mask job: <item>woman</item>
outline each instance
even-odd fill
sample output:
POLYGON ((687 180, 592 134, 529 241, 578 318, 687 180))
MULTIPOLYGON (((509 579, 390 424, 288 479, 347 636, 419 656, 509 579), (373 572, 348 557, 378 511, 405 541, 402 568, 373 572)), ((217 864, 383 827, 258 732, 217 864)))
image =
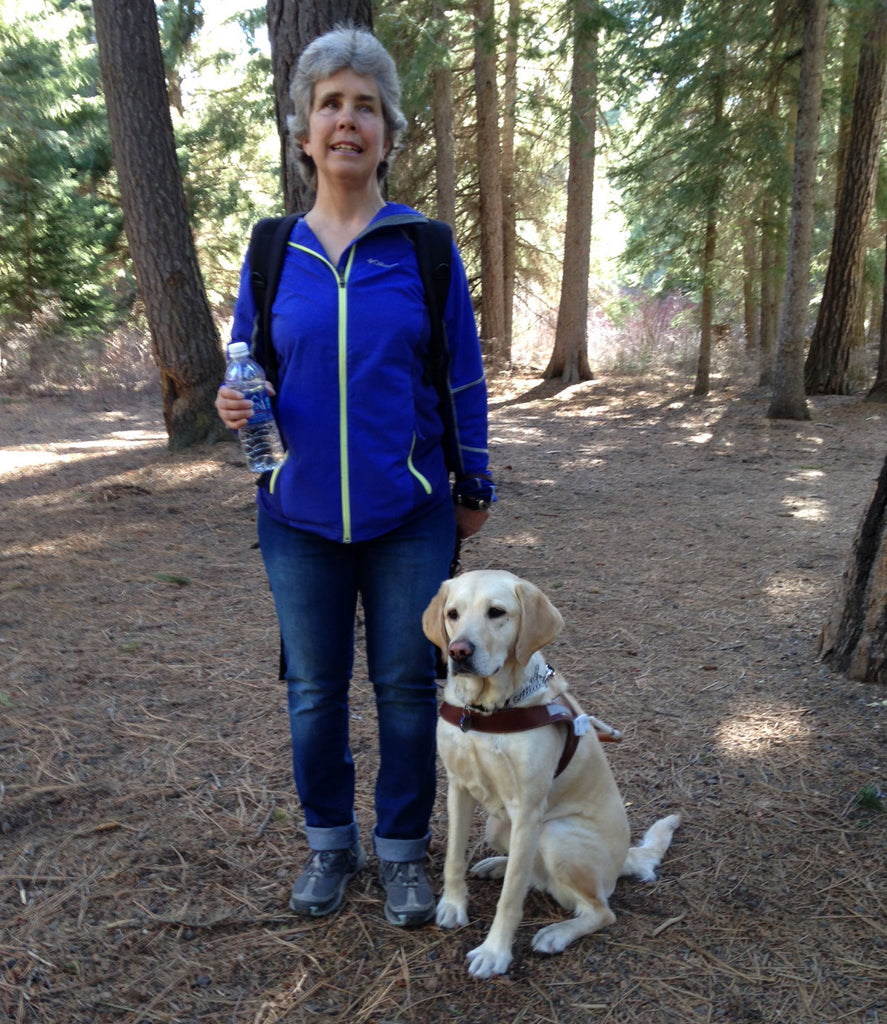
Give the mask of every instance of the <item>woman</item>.
MULTIPOLYGON (((314 204, 293 228, 272 312, 272 339, 279 366, 277 414, 288 457, 258 494, 258 534, 283 640, 295 780, 305 815, 310 857, 293 887, 290 905, 297 914, 324 916, 339 907, 346 882, 366 863, 354 813, 354 769, 348 739, 348 688, 353 666, 355 610, 359 595, 364 609, 368 669, 377 705, 380 761, 376 783, 374 840, 388 921, 405 926, 421 925, 434 914, 434 899, 424 869, 436 780, 434 652, 421 630, 421 614, 449 570, 455 538, 478 532, 496 495, 488 472, 486 392, 477 333, 464 271, 455 248, 444 320, 450 351, 450 381, 465 472, 450 491, 437 393, 426 372, 430 327, 414 248, 404 225, 423 218, 412 209, 383 200, 382 183, 405 124, 394 62, 370 32, 345 27, 324 35, 305 48, 290 89, 297 109, 289 124, 305 179, 317 194, 314 204)), ((250 341, 256 311, 244 266, 231 339, 250 341)), ((236 392, 222 387, 216 402, 220 417, 233 430, 243 426, 252 406, 236 392)))

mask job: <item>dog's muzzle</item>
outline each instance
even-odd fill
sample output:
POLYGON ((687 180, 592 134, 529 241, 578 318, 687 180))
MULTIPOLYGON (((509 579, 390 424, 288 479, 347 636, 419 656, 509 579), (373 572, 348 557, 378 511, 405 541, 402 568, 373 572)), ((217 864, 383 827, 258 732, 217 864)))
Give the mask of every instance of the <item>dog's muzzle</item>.
POLYGON ((475 674, 473 658, 475 651, 475 646, 467 640, 455 639, 448 645, 448 655, 455 674, 475 674))

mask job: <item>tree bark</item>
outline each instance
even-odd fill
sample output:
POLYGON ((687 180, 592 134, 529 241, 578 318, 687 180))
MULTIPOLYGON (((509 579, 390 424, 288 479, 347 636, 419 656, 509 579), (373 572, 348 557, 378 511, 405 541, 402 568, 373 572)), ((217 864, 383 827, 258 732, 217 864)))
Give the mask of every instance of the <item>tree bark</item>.
POLYGON ((311 0, 266 0, 266 15, 271 51, 276 123, 280 140, 281 160, 281 182, 286 213, 291 213, 307 209, 311 203, 311 194, 299 172, 296 146, 289 142, 287 119, 294 110, 289 91, 294 69, 303 50, 314 38, 340 25, 347 24, 372 29, 372 13, 371 0, 332 0, 328 2, 311 0))
POLYGON ((855 679, 871 682, 887 683, 887 542, 887 459, 885 459, 874 494, 858 528, 845 573, 842 591, 820 639, 820 653, 824 661, 835 670, 855 679))
POLYGON ((804 0, 804 37, 799 88, 788 262, 778 348, 774 388, 767 416, 771 418, 804 420, 809 418, 804 390, 803 363, 810 284, 809 278, 812 248, 815 187, 825 47, 828 0, 804 0))
POLYGON ((746 356, 750 359, 758 359, 760 354, 760 304, 757 296, 756 281, 758 274, 757 251, 754 221, 750 217, 744 219, 742 224, 743 236, 743 312, 746 356))
POLYGON ((481 332, 486 350, 496 365, 510 364, 511 344, 506 332, 504 275, 503 214, 496 51, 497 31, 494 0, 475 0, 475 82, 481 241, 481 332))
MULTIPOLYGON (((456 208, 455 196, 456 179, 454 128, 452 87, 453 73, 448 62, 436 67, 433 72, 433 106, 432 111, 435 148, 436 204, 437 219, 447 222, 455 232, 456 208)), ((441 33, 443 46, 449 35, 447 27, 446 13, 441 3, 435 5, 435 30, 441 33)))
POLYGON ((520 12, 520 0, 509 0, 508 8, 502 125, 501 160, 503 204, 503 262, 505 335, 510 339, 513 334, 513 309, 516 280, 517 231, 516 224, 515 175, 515 115, 518 93, 518 57, 520 12))
POLYGON ((151 0, 131 0, 124 4, 109 0, 94 0, 94 14, 107 113, 127 237, 136 279, 150 328, 153 355, 160 371, 164 418, 171 450, 231 437, 215 412, 214 399, 225 370, 220 341, 206 296, 189 224, 168 103, 155 3, 151 0))
MULTIPOLYGON (((715 275, 715 261, 718 233, 718 212, 722 189, 721 177, 717 174, 709 187, 702 264, 701 329, 696 378, 693 392, 694 396, 703 396, 709 393, 713 326, 715 275)), ((726 82, 726 50, 720 46, 711 59, 711 102, 713 137, 720 140, 723 130, 726 82)), ((725 6, 723 2, 720 7, 724 10, 725 6)))
POLYGON ((571 123, 566 223, 560 300, 554 348, 544 375, 546 379, 560 378, 566 384, 593 379, 587 352, 588 328, 588 297, 594 174, 596 150, 598 6, 595 0, 573 0, 573 60, 571 78, 571 123))
POLYGON ((714 285, 713 281, 717 236, 716 212, 713 206, 709 209, 706 226, 702 266, 703 285, 700 312, 701 328, 696 377, 693 392, 694 396, 700 397, 709 393, 712 343, 712 329, 714 298, 714 285))
POLYGON ((772 195, 768 195, 763 198, 760 237, 761 296, 760 317, 759 383, 763 388, 772 385, 774 373, 774 361, 778 340, 779 307, 778 294, 777 246, 776 201, 772 195))
POLYGON ((823 295, 805 367, 805 384, 809 394, 845 394, 848 390, 847 372, 851 349, 859 335, 860 309, 863 299, 863 281, 866 232, 874 198, 887 88, 887 0, 872 0, 860 52, 852 119, 843 176, 843 185, 836 215, 831 250, 823 295))
POLYGON ((879 327, 879 352, 877 373, 875 382, 866 396, 866 401, 881 403, 887 403, 887 242, 885 245, 884 276, 883 278, 881 312, 879 327))

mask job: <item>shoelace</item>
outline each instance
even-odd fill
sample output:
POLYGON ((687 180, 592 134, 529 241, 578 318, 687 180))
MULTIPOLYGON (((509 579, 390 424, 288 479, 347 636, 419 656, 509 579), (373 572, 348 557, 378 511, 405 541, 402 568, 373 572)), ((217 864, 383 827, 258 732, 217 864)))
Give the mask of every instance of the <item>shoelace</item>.
POLYGON ((305 869, 305 874, 311 877, 321 877, 330 873, 330 869, 337 867, 336 861, 341 856, 343 851, 335 850, 328 851, 319 851, 313 854, 308 864, 305 869))
POLYGON ((417 887, 420 883, 420 879, 418 867, 414 862, 390 862, 383 867, 383 873, 386 881, 391 882, 397 881, 407 887, 417 887))

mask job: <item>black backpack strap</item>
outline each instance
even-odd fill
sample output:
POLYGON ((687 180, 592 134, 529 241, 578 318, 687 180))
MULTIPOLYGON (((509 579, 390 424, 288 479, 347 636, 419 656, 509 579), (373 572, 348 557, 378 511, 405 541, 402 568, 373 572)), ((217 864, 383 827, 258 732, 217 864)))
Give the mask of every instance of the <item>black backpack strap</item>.
POLYGON ((263 368, 268 380, 277 388, 277 356, 270 338, 271 310, 279 282, 287 245, 294 224, 301 214, 296 213, 283 217, 262 219, 253 227, 249 247, 249 258, 251 285, 257 312, 252 341, 252 354, 263 368))
POLYGON ((431 219, 411 225, 418 265, 429 315, 431 334, 427 372, 428 380, 433 383, 438 393, 438 406, 444 426, 444 446, 447 468, 458 476, 464 471, 455 426, 455 415, 449 381, 450 354, 443 317, 450 285, 452 256, 452 229, 444 222, 431 219))
MULTIPOLYGON (((277 389, 277 357, 270 335, 271 309, 279 282, 288 242, 294 224, 300 213, 282 217, 262 219, 253 226, 248 251, 250 278, 256 312, 251 346, 253 355, 263 368, 267 378, 277 389)), ((279 644, 279 657, 278 678, 283 682, 286 677, 286 661, 282 635, 279 644)), ((256 483, 263 486, 266 473, 256 483)))

